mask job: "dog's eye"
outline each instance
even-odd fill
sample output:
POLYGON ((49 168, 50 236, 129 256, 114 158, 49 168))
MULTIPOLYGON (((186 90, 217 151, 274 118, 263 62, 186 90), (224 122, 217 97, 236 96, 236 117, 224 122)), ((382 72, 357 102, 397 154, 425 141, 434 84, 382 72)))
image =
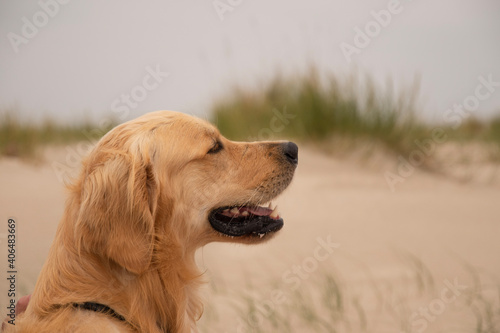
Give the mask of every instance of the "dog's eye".
POLYGON ((208 154, 214 154, 222 150, 223 148, 223 146, 221 142, 219 141, 215 141, 214 144, 208 152, 208 154))

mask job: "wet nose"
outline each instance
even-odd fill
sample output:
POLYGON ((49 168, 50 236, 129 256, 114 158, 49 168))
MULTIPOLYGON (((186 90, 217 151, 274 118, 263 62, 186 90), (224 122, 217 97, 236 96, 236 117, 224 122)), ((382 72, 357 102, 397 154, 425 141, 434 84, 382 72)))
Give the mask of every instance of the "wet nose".
POLYGON ((283 153, 289 162, 295 165, 299 164, 298 163, 298 147, 295 143, 291 142, 287 142, 282 144, 283 146, 283 153))

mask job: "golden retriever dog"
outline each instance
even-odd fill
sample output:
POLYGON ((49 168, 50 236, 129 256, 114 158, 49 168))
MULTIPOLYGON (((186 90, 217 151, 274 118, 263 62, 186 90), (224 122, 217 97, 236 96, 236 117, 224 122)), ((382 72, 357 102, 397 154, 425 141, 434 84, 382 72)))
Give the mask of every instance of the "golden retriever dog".
POLYGON ((16 326, 6 325, 6 332, 56 333, 60 332, 83 333, 124 332, 196 332, 196 322, 202 314, 203 307, 197 292, 203 278, 195 263, 195 251, 208 243, 216 241, 253 244, 269 240, 283 227, 283 219, 268 204, 291 183, 298 160, 298 148, 293 142, 233 142, 223 137, 214 126, 202 120, 178 112, 160 111, 148 114, 118 126, 105 135, 85 159, 79 177, 68 187, 69 193, 64 214, 46 262, 39 276, 27 310, 16 319, 16 326))

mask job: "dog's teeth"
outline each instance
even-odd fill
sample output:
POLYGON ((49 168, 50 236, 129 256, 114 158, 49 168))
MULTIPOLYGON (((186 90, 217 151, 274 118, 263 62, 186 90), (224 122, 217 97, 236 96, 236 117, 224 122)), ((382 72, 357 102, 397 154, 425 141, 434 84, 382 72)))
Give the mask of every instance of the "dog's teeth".
POLYGON ((260 238, 264 237, 266 235, 264 233, 260 233, 258 234, 260 238))
POLYGON ((276 206, 273 210, 271 214, 270 215, 271 218, 278 218, 279 216, 278 210, 278 206, 276 206))
POLYGON ((249 212, 248 211, 244 211, 240 214, 243 216, 248 216, 249 214, 249 212))
POLYGON ((236 208, 232 208, 230 211, 231 213, 236 215, 239 214, 239 209, 235 207, 236 208))
POLYGON ((271 201, 268 205, 268 208, 271 209, 272 209, 272 203, 271 201))

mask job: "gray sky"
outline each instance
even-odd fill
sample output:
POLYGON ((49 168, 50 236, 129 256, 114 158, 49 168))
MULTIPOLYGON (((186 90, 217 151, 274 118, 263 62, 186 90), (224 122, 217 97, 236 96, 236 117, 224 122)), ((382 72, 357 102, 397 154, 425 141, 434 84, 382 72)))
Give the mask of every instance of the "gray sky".
MULTIPOLYGON (((298 0, 276 1, 250 0, 146 1, 69 1, 61 5, 56 0, 26 1, 0 0, 0 111, 16 105, 24 117, 38 119, 48 116, 65 121, 86 118, 100 120, 113 114, 131 119, 147 111, 170 109, 206 115, 213 100, 230 90, 233 84, 254 85, 269 77, 279 69, 283 72, 298 72, 313 62, 321 71, 331 70, 343 77, 354 70, 371 75, 381 84, 391 78, 397 87, 408 88, 416 75, 420 77, 421 87, 420 101, 426 117, 439 120, 447 109, 473 95, 480 75, 500 83, 500 1, 496 0, 412 0, 402 0, 383 26, 375 20, 372 12, 389 11, 397 0, 382 1, 298 0), (367 46, 359 49, 348 62, 340 47, 343 42, 355 46, 355 27, 364 30, 367 25, 373 29, 367 46), (225 4, 227 11, 218 13, 213 4, 225 4), (162 71, 156 80, 148 72, 162 71), (132 96, 127 103, 122 98, 123 94, 132 96), (29 30, 32 23, 37 31, 29 30)), ((481 100, 475 114, 481 117, 500 113, 500 87, 496 87, 488 97, 481 100)))

